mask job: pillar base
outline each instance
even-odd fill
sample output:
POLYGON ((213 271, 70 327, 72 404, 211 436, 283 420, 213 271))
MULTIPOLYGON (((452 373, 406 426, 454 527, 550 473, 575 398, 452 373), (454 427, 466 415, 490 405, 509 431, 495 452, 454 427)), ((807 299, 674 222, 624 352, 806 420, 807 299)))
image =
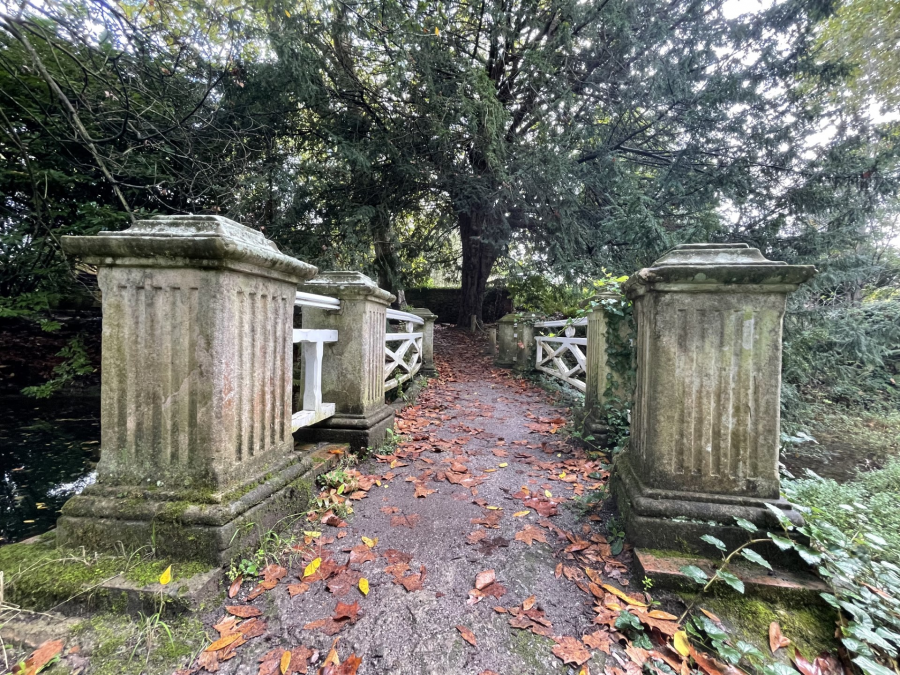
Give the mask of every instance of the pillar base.
POLYGON ((387 429, 394 427, 394 410, 389 406, 385 405, 366 415, 360 415, 338 414, 316 425, 299 429, 295 433, 295 439, 302 442, 326 442, 348 444, 351 452, 360 452, 370 448, 378 448, 383 444, 387 429))
MULTIPOLYGON (((767 531, 782 533, 778 520, 765 504, 772 504, 796 525, 803 525, 803 517, 784 499, 768 499, 746 496, 653 489, 642 483, 630 463, 626 452, 616 460, 612 488, 625 523, 626 535, 634 547, 655 550, 669 550, 720 558, 721 551, 701 540, 702 535, 709 534, 721 540, 730 551, 744 544, 751 538, 765 538, 767 531), (735 517, 745 519, 760 528, 756 533, 751 533, 736 525, 735 517)), ((782 552, 771 544, 755 547, 771 562, 790 567, 796 567, 800 558, 792 551, 782 552)))
POLYGON ((214 565, 224 565, 256 545, 261 535, 277 526, 279 522, 290 516, 305 513, 316 493, 315 478, 336 464, 338 455, 335 450, 346 451, 345 447, 324 444, 299 446, 294 453, 269 468, 264 475, 223 493, 213 493, 201 491, 163 494, 158 490, 129 486, 93 485, 67 502, 57 523, 57 541, 61 546, 84 547, 90 550, 110 550, 122 545, 127 552, 150 546, 161 556, 172 560, 205 562, 214 565))

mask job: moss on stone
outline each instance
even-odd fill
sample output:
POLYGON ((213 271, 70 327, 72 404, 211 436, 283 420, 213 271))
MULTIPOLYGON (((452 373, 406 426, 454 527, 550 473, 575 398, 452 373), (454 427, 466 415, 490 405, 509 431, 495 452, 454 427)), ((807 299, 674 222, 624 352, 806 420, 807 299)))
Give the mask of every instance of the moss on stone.
POLYGON ((730 595, 726 597, 714 597, 704 598, 700 605, 722 619, 733 635, 755 645, 764 653, 769 654, 768 639, 768 628, 773 621, 778 622, 784 635, 790 639, 806 658, 811 660, 822 651, 835 651, 838 646, 834 638, 835 618, 834 611, 822 605, 784 604, 777 602, 769 602, 756 598, 737 595, 730 595))
MULTIPOLYGON (((172 641, 162 625, 152 629, 153 617, 136 621, 110 614, 99 614, 82 622, 75 629, 81 643, 89 648, 92 675, 170 675, 174 670, 187 666, 191 658, 204 644, 205 637, 202 623, 198 619, 188 618, 167 621, 166 625, 171 633, 172 641)), ((49 675, 55 675, 55 671, 49 671, 49 675)))
MULTIPOLYGON (((157 582, 160 575, 171 564, 173 568, 173 580, 183 579, 211 569, 209 565, 198 563, 175 563, 165 560, 142 560, 135 556, 108 555, 98 556, 85 556, 81 551, 58 548, 52 535, 33 543, 11 544, 0 548, 0 571, 4 572, 6 599, 29 609, 44 611, 76 596, 108 579, 123 573, 127 580, 142 586, 157 582)), ((105 598, 113 608, 127 605, 127 598, 105 598)), ((103 591, 97 590, 92 592, 99 596, 103 591)))

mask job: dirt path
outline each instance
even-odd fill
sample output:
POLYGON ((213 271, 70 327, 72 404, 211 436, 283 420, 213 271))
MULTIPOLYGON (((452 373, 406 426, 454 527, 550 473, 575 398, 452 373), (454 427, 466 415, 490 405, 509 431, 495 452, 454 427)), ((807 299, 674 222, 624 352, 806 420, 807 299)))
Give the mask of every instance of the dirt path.
MULTIPOLYGON (((243 623, 246 640, 202 656, 208 667, 226 675, 280 672, 284 650, 294 650, 287 672, 318 672, 333 645, 344 668, 324 672, 347 673, 514 675, 577 672, 584 658, 590 673, 601 673, 616 614, 616 598, 600 588, 602 584, 627 585, 627 552, 613 557, 600 515, 580 519, 572 501, 606 484, 607 472, 555 432, 566 411, 553 406, 549 394, 494 367, 468 334, 446 330, 437 332, 435 350, 440 375, 398 418, 397 429, 406 438, 393 455, 374 458, 359 466, 361 489, 351 501, 354 512, 345 526, 303 525, 321 532, 287 570, 273 565, 268 571, 272 588, 249 600, 254 583, 246 583, 230 604, 258 608, 262 614, 243 623), (358 589, 361 577, 369 582, 367 597, 358 589), (493 569, 494 583, 483 586, 491 577, 475 577, 493 569), (319 569, 302 581, 306 565, 319 569)), ((222 607, 211 615, 213 623, 226 615, 222 607)), ((226 636, 236 628, 219 624, 219 632, 226 636)))

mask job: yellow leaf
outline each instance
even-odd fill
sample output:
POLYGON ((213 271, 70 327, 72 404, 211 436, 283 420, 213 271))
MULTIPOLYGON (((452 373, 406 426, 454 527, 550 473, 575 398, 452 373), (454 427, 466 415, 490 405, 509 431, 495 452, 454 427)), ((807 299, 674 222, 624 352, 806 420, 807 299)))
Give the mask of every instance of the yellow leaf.
POLYGON ((565 472, 561 472, 559 475, 559 478, 562 479, 566 477, 566 473, 565 472))
POLYGON ((392 460, 389 465, 391 469, 396 468, 397 462, 396 458, 395 460, 392 460))
POLYGON ((159 583, 162 585, 166 585, 172 581, 172 566, 170 565, 162 574, 159 578, 159 583))
POLYGON ((491 510, 498 510, 501 508, 497 506, 487 506, 486 509, 491 510))
MULTIPOLYGON (((291 16, 290 12, 286 10, 285 9, 285 13, 288 18, 292 17, 291 16)), ((282 673, 284 673, 284 667, 282 670, 282 673)))
POLYGON ((369 591, 369 583, 367 579, 363 577, 359 580, 358 585, 359 590, 363 593, 364 596, 367 596, 369 591))
POLYGON ((375 485, 381 487, 382 484, 380 480, 376 480, 375 485))
POLYGON ((513 514, 514 517, 520 517, 528 515, 531 512, 528 510, 522 510, 524 511, 520 511, 513 514))
POLYGON ((631 605, 642 607, 646 607, 649 606, 645 603, 630 597, 626 593, 611 585, 607 584, 603 584, 602 588, 631 605))
POLYGON ((377 543, 378 539, 377 538, 373 539, 364 536, 360 538, 366 546, 371 549, 375 547, 377 543))
POLYGON ((305 531, 304 530, 303 535, 312 539, 313 539, 317 538, 321 536, 321 532, 315 531, 305 531))
POLYGON ((440 32, 438 27, 435 27, 435 35, 440 35, 440 32))
POLYGON ((322 558, 318 557, 313 560, 305 567, 303 576, 304 578, 312 575, 316 573, 319 568, 321 564, 321 559, 322 558))
POLYGON ((679 654, 683 656, 688 656, 690 653, 690 648, 686 631, 678 631, 674 634, 673 639, 674 647, 679 654))
POLYGON ((549 490, 545 490, 544 492, 545 496, 549 499, 552 498, 552 494, 549 490))
POLYGON ((483 472, 488 473, 494 472, 498 469, 492 468, 490 469, 484 469, 483 472))
POLYGON ((281 657, 280 664, 280 669, 281 675, 286 675, 290 667, 291 659, 292 654, 290 650, 285 650, 281 657))
POLYGON ((508 463, 507 463, 503 462, 505 463, 501 463, 498 465, 500 468, 504 468, 508 466, 508 463))

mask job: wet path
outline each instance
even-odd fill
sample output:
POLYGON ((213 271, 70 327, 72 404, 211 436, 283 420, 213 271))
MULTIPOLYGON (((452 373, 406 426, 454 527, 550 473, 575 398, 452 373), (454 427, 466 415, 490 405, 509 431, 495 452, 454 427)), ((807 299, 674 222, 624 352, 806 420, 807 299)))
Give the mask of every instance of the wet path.
POLYGON ((342 673, 516 675, 576 672, 583 662, 590 672, 601 672, 619 602, 602 584, 627 585, 628 552, 614 557, 601 517, 578 508, 605 486, 608 475, 599 459, 590 459, 558 432, 567 411, 554 406, 549 394, 494 367, 469 334, 446 330, 434 336, 439 375, 397 419, 397 429, 404 439, 393 454, 374 457, 357 467, 355 490, 349 500, 354 513, 299 526, 293 555, 268 568, 263 578, 245 582, 238 594, 209 616, 210 637, 224 636, 232 644, 203 654, 188 672, 250 673, 319 672, 332 646, 343 667, 324 672, 342 673), (250 616, 242 623, 226 618, 225 605, 240 607, 232 612, 250 616))

